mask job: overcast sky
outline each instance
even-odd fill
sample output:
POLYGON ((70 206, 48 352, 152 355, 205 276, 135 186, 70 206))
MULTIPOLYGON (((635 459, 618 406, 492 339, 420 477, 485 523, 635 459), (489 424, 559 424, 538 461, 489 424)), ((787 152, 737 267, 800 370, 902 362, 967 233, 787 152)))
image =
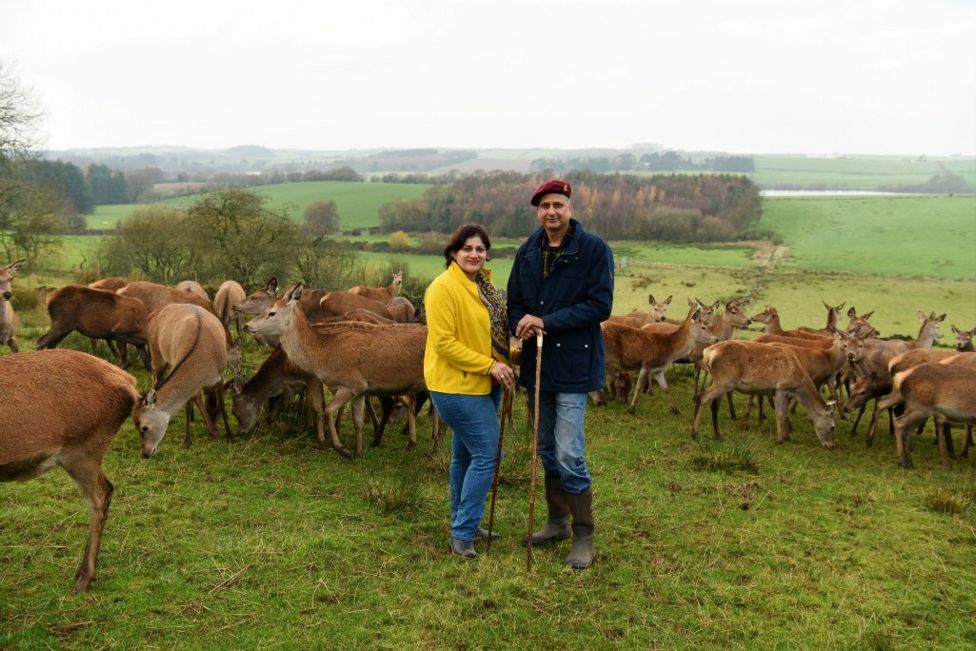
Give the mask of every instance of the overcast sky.
POLYGON ((32 88, 46 112, 42 143, 48 148, 165 145, 219 148, 251 143, 274 148, 338 149, 388 147, 617 147, 652 142, 679 149, 759 153, 973 154, 976 150, 976 0, 679 0, 344 0, 278 1, 0 0, 0 59, 13 64, 20 82, 32 88))

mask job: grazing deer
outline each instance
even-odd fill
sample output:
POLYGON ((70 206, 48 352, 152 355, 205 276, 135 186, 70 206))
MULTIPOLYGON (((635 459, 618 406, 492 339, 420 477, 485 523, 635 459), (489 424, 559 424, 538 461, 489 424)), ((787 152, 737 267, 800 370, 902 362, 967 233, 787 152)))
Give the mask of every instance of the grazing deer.
POLYGON ((718 398, 734 389, 753 396, 773 392, 777 423, 777 443, 782 443, 790 437, 787 404, 789 398, 794 397, 806 408, 820 443, 827 448, 833 448, 833 435, 835 402, 825 403, 792 348, 731 339, 706 348, 702 362, 713 379, 696 406, 691 435, 697 437, 702 409, 708 404, 711 409, 714 437, 720 439, 718 420, 718 398))
POLYGON ((255 375, 245 383, 236 379, 232 385, 233 412, 238 421, 240 435, 247 435, 256 425, 262 404, 274 399, 277 405, 287 404, 293 395, 304 391, 315 416, 317 437, 321 446, 325 448, 324 423, 324 401, 322 384, 314 375, 303 370, 290 361, 282 348, 278 346, 265 361, 255 375))
POLYGON ((19 352, 16 341, 17 316, 10 302, 13 295, 11 285, 13 276, 27 260, 21 259, 4 266, 0 266, 0 345, 7 345, 13 353, 19 352))
POLYGON ((403 283, 403 275, 401 270, 393 273, 391 284, 387 287, 375 288, 368 287, 364 285, 359 285, 350 289, 349 293, 358 295, 378 301, 385 304, 395 297, 400 295, 403 283))
POLYGON ((89 529, 84 555, 76 573, 75 591, 86 591, 95 575, 102 534, 114 488, 102 472, 102 459, 123 422, 128 418, 138 398, 134 377, 114 365, 85 353, 68 350, 22 352, 0 358, 0 481, 27 481, 57 466, 63 467, 73 479, 88 505, 89 529))
POLYGON ((218 288, 214 298, 214 309, 216 314, 223 324, 226 329, 229 325, 232 319, 235 321, 238 335, 240 338, 242 332, 240 318, 240 313, 237 308, 237 305, 246 299, 246 293, 240 284, 233 280, 226 280, 218 288))
POLYGON ((894 391, 902 397, 906 410, 896 421, 896 441, 900 464, 904 468, 912 468, 909 438, 910 433, 924 423, 929 416, 937 415, 947 421, 968 424, 976 423, 976 369, 960 364, 930 363, 916 366, 895 376, 893 382, 894 391))
MULTIPOLYGON (((313 327, 301 306, 302 286, 296 283, 263 314, 246 325, 245 330, 254 334, 277 336, 290 360, 305 371, 315 374, 332 392, 334 397, 326 407, 333 448, 344 456, 351 456, 339 440, 335 415, 344 404, 353 400, 354 421, 356 428, 356 453, 361 454, 363 449, 362 426, 365 394, 404 396, 409 397, 426 388, 423 375, 423 358, 426 341, 426 326, 404 324, 382 325, 348 322, 324 324, 313 327)), ((409 409, 409 448, 416 444, 414 411, 409 409)))
POLYGON ((716 337, 708 331, 702 319, 702 310, 698 308, 692 310, 678 329, 672 333, 653 332, 607 322, 601 324, 605 345, 607 366, 628 369, 641 369, 628 412, 635 413, 636 403, 645 383, 653 376, 667 397, 672 413, 680 413, 674 403, 663 373, 676 360, 689 354, 696 342, 716 342, 716 337))
MULTIPOLYGON (((151 351, 153 386, 138 402, 133 417, 136 428, 141 437, 143 456, 149 458, 154 455, 172 416, 179 408, 185 406, 186 416, 184 445, 189 448, 192 443, 190 428, 192 401, 202 390, 213 395, 222 395, 223 387, 222 373, 228 362, 228 348, 225 328, 213 313, 196 305, 172 303, 149 315, 148 336, 151 351), (162 374, 168 366, 169 372, 164 378, 162 374)), ((207 409, 201 405, 204 422, 211 437, 216 439, 216 427, 207 409)), ((231 439, 229 423, 223 412, 226 436, 231 439)))
POLYGON ((672 301, 672 296, 670 295, 662 302, 656 302, 653 294, 648 294, 648 301, 651 308, 648 312, 635 311, 625 315, 611 315, 608 319, 608 321, 632 327, 639 328, 647 324, 652 323, 664 322, 666 319, 666 312, 672 301))
POLYGON ((69 334, 76 330, 86 337, 117 343, 119 361, 123 369, 128 363, 127 344, 135 346, 147 369, 151 368, 147 343, 147 326, 148 312, 141 300, 105 290, 94 289, 80 285, 66 285, 51 292, 47 298, 47 309, 51 322, 51 328, 37 340, 37 350, 54 348, 69 334))

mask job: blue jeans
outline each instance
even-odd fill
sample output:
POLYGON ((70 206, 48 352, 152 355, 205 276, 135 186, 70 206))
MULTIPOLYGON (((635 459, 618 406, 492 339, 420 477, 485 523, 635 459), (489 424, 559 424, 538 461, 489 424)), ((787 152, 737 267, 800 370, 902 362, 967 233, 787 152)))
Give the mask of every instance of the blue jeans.
POLYGON ((473 540, 484 513, 486 497, 492 486, 499 438, 499 423, 497 415, 502 393, 500 387, 495 387, 491 394, 481 395, 452 394, 430 391, 431 399, 439 415, 452 429, 452 457, 450 467, 451 513, 451 537, 463 540, 473 540))
MULTIPOLYGON (((585 449, 584 419, 587 403, 587 394, 541 391, 539 403, 539 431, 538 452, 547 476, 559 476, 564 490, 572 494, 580 494, 590 488, 591 478, 583 457, 585 449)), ((534 409, 534 391, 529 389, 529 408, 534 409)))

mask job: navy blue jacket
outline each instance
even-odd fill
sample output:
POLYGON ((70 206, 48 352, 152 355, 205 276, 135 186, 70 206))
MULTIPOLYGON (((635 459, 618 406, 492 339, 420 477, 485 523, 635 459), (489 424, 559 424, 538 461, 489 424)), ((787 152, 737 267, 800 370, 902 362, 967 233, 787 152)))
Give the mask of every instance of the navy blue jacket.
MULTIPOLYGON (((612 253, 608 245, 598 236, 587 233, 576 220, 570 219, 575 232, 547 279, 542 277, 542 247, 546 241, 545 229, 541 227, 518 249, 507 286, 507 303, 509 327, 512 334, 523 316, 529 314, 543 318, 545 332, 542 360, 541 388, 546 391, 582 393, 602 388, 605 383, 605 353, 600 323, 610 317, 613 297, 614 269, 612 253)), ((536 343, 534 338, 524 341, 521 360, 520 385, 529 388, 535 387, 536 343)))

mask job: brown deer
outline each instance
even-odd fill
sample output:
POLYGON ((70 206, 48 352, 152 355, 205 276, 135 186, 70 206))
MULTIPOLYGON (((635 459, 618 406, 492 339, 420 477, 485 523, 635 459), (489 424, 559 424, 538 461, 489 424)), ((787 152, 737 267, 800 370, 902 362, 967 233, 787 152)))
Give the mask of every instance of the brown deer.
POLYGON ((141 300, 109 291, 96 289, 80 285, 66 285, 51 292, 47 298, 47 309, 51 322, 51 328, 37 340, 37 350, 55 348, 67 335, 76 330, 93 340, 100 339, 117 343, 120 364, 124 367, 128 364, 127 344, 135 346, 147 369, 151 368, 147 343, 147 327, 148 311, 141 300))
POLYGON ((210 298, 205 290, 199 282, 191 280, 185 280, 175 284, 175 289, 191 293, 204 300, 209 302, 210 298))
POLYGON ((677 331, 670 333, 661 333, 605 322, 601 324, 605 344, 607 365, 611 368, 641 369, 628 411, 635 414, 636 404, 645 383, 653 376, 667 397, 672 413, 680 413, 674 403, 663 372, 676 360, 689 354, 696 342, 716 342, 716 337, 708 331, 702 319, 701 309, 693 309, 677 331))
MULTIPOLYGON (((822 339, 831 337, 828 333, 816 334, 820 331, 802 328, 787 330, 782 330, 777 309, 767 304, 764 311, 751 317, 755 321, 765 324, 764 333, 776 335, 812 339, 822 339)), ((867 330, 873 330, 868 320, 873 315, 873 311, 861 316, 857 316, 855 309, 851 308, 848 312, 850 319, 846 332, 854 334, 858 334, 867 330)))
POLYGON ((708 404, 711 409, 714 436, 721 439, 718 424, 718 398, 733 390, 752 395, 773 392, 777 423, 777 443, 782 443, 790 437, 787 404, 789 398, 794 397, 806 408, 820 443, 827 448, 833 448, 833 435, 835 402, 825 403, 792 348, 739 340, 731 340, 718 343, 706 349, 703 358, 703 364, 713 379, 696 406, 691 435, 697 437, 702 409, 708 404))
POLYGON ((63 467, 75 482, 89 509, 89 530, 84 555, 76 573, 75 591, 86 591, 95 576, 101 538, 114 488, 102 472, 102 460, 118 430, 131 413, 138 398, 135 379, 129 374, 108 362, 81 352, 64 350, 26 352, 0 358, 0 481, 27 481, 57 466, 63 467))
POLYGON ((838 320, 847 301, 835 306, 831 306, 822 300, 823 305, 827 310, 827 319, 826 326, 821 329, 816 329, 802 326, 797 330, 827 336, 831 336, 837 329, 838 320))
POLYGON ((956 339, 954 346, 959 353, 973 351, 974 347, 972 339, 976 332, 976 328, 966 331, 958 329, 955 325, 951 325, 951 329, 956 339))
POLYGON ((275 401, 276 406, 287 404, 293 395, 302 392, 306 392, 308 403, 316 417, 316 433, 321 446, 325 448, 324 423, 324 401, 322 384, 314 375, 303 370, 290 361, 282 348, 278 347, 268 357, 254 376, 246 382, 235 380, 232 386, 233 412, 239 423, 239 434, 246 435, 253 429, 257 422, 262 405, 271 400, 275 401))
MULTIPOLYGON (((267 282, 264 288, 255 291, 247 295, 245 299, 233 306, 238 315, 245 315, 250 314, 255 315, 260 314, 272 305, 277 299, 277 294, 278 282, 276 276, 272 276, 267 282)), ((271 338, 255 335, 255 339, 260 343, 267 345, 273 348, 278 346, 278 342, 276 338, 271 338)))
POLYGON ((947 364, 930 362, 916 366, 895 376, 893 382, 893 389, 904 399, 905 411, 896 421, 896 440, 900 465, 907 469, 913 467, 911 459, 909 436, 930 416, 936 415, 949 422, 969 424, 976 423, 976 369, 962 364, 947 364))
POLYGON ((649 323, 663 322, 666 318, 666 312, 672 301, 672 295, 669 295, 663 302, 656 302, 653 294, 648 294, 648 301, 651 308, 648 312, 635 311, 625 315, 611 315, 607 321, 638 328, 649 323))
POLYGON ((226 280, 218 288, 214 297, 214 309, 216 314, 226 328, 230 325, 231 320, 235 320, 238 336, 241 336, 241 332, 240 313, 237 309, 237 305, 246 300, 246 294, 242 286, 234 280, 226 280))
POLYGON ((208 299, 202 298, 197 293, 185 291, 159 284, 143 281, 134 281, 119 289, 116 293, 140 299, 145 305, 149 312, 153 312, 167 305, 175 303, 179 304, 184 303, 197 305, 212 313, 213 311, 208 299))
POLYGON ((13 296, 11 286, 13 277, 27 259, 21 259, 0 267, 0 345, 7 345, 13 353, 19 352, 16 341, 17 316, 10 302, 13 296))
MULTIPOLYGON (((133 415, 136 428, 141 437, 143 456, 149 458, 154 455, 172 416, 179 408, 185 406, 186 416, 184 446, 190 447, 192 440, 190 431, 192 406, 189 402, 203 391, 215 395, 223 391, 222 373, 228 362, 228 345, 224 327, 212 312, 196 305, 172 303, 149 315, 148 336, 151 352, 154 387, 139 400, 133 415), (161 376, 168 366, 169 371, 166 377, 161 376)), ((216 439, 216 427, 207 409, 201 405, 204 422, 211 437, 216 439)), ((226 436, 231 439, 230 427, 223 413, 226 436)))
MULTIPOLYGON (((423 376, 423 358, 426 341, 426 327, 412 324, 376 325, 363 323, 341 322, 313 327, 301 306, 302 286, 296 283, 263 314, 246 325, 245 330, 254 334, 278 336, 286 354, 297 366, 317 376, 332 392, 334 397, 326 407, 333 448, 343 456, 350 456, 339 440, 334 414, 346 403, 354 400, 354 421, 356 425, 356 455, 363 451, 362 425, 365 394, 411 396, 426 388, 423 376)), ((409 428, 409 448, 416 444, 414 412, 408 408, 409 428)))
POLYGON ((407 299, 401 296, 396 296, 386 303, 386 307, 390 314, 393 320, 399 323, 416 323, 416 310, 412 303, 407 299))
POLYGON ((108 277, 94 281, 88 284, 88 287, 94 289, 98 289, 115 292, 131 282, 128 278, 120 277, 108 277))
MULTIPOLYGON (((370 311, 388 319, 393 320, 392 316, 385 303, 365 296, 343 291, 334 291, 326 294, 320 299, 319 308, 320 317, 341 316, 355 309, 362 309, 370 311)), ((308 316, 312 321, 317 320, 316 317, 308 316)))
POLYGON ((401 270, 393 273, 391 284, 386 287, 376 288, 368 287, 364 285, 358 285, 350 289, 349 293, 358 295, 378 301, 385 304, 395 297, 399 295, 402 289, 403 281, 403 275, 401 270))

